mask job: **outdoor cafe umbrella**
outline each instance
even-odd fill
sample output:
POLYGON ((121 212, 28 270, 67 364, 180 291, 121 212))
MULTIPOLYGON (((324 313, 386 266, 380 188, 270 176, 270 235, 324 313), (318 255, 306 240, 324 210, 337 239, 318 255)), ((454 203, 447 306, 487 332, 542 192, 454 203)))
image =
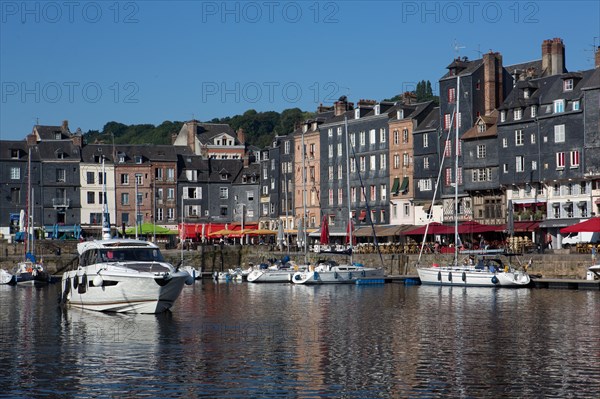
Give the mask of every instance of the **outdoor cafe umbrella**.
POLYGON ((323 216, 323 219, 321 225, 320 240, 320 244, 324 245, 328 245, 329 243, 329 230, 327 218, 326 216, 323 216))
POLYGON ((572 233, 589 232, 600 232, 600 217, 595 217, 585 221, 560 229, 560 232, 564 234, 572 233))

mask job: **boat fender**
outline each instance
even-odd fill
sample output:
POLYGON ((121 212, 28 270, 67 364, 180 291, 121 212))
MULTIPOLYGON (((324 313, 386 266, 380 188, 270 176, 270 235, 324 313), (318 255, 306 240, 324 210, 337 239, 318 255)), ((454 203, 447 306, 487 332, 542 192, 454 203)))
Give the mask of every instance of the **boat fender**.
POLYGON ((439 270, 437 278, 438 281, 441 281, 442 277, 441 279, 441 273, 439 270))
POLYGON ((189 274, 187 278, 186 276, 185 283, 187 285, 193 285, 195 280, 194 281, 194 277, 190 275, 189 274))
POLYGON ((338 277, 338 273, 336 272, 334 272, 334 278, 337 279, 338 277))
POLYGON ((314 280, 318 280, 319 279, 319 275, 318 272, 312 272, 314 273, 313 276, 314 280))
POLYGON ((499 281, 497 277, 495 276, 493 276, 491 280, 491 281, 494 285, 498 284, 499 281))
POLYGON ((87 289, 87 276, 88 275, 84 274, 81 276, 81 280, 79 283, 78 289, 78 293, 81 294, 85 293, 87 289))
POLYGON ((301 276, 299 274, 295 274, 297 275, 294 275, 294 279, 297 280, 301 280, 301 276))
POLYGON ((448 274, 448 280, 451 281, 452 281, 452 274, 450 271, 448 274))
POLYGON ((361 272, 361 276, 364 277, 366 276, 366 273, 363 269, 361 272))
POLYGON ((352 278, 352 272, 349 272, 348 275, 348 279, 351 280, 352 278))
POLYGON ((462 275, 462 281, 465 282, 466 282, 466 272, 463 272, 462 275))
POLYGON ((73 278, 73 288, 75 291, 78 287, 78 277, 76 274, 73 278))
POLYGON ((103 280, 100 274, 97 274, 94 278, 92 282, 95 287, 99 287, 102 286, 103 282, 103 280))

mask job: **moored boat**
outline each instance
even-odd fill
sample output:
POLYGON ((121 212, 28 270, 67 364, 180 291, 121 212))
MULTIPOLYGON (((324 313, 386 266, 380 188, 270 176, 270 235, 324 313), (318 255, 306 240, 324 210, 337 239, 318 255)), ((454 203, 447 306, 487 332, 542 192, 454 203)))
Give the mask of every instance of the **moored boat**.
POLYGON ((76 270, 68 271, 63 274, 61 301, 72 306, 98 311, 142 313, 160 313, 171 308, 180 294, 184 284, 193 285, 193 278, 187 272, 178 269, 164 260, 158 246, 150 242, 126 239, 107 239, 78 243, 79 264, 76 270))
POLYGON ((0 284, 9 284, 13 279, 13 275, 6 270, 4 269, 0 269, 0 284))
POLYGON ((292 276, 292 282, 296 284, 303 284, 307 285, 318 284, 351 284, 359 281, 384 282, 384 270, 381 268, 374 268, 366 267, 354 264, 348 265, 340 265, 333 261, 329 261, 319 263, 313 268, 309 268, 309 270, 297 272, 292 276))

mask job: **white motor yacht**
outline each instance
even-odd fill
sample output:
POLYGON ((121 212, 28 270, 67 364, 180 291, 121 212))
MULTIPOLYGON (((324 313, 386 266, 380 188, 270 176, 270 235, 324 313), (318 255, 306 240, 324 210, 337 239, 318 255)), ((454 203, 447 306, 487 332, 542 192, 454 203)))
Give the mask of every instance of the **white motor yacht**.
POLYGON ((169 263, 165 262, 158 246, 150 242, 125 239, 108 239, 78 243, 79 264, 76 270, 65 272, 62 278, 62 302, 77 307, 98 311, 144 313, 158 313, 170 309, 180 294, 184 284, 193 285, 193 278, 187 272, 177 269, 169 263))
POLYGON ((297 272, 292 276, 292 282, 296 284, 331 284, 366 283, 383 283, 385 275, 383 268, 376 268, 364 267, 356 264, 348 265, 340 265, 333 261, 318 263, 314 268, 309 268, 309 270, 297 272))

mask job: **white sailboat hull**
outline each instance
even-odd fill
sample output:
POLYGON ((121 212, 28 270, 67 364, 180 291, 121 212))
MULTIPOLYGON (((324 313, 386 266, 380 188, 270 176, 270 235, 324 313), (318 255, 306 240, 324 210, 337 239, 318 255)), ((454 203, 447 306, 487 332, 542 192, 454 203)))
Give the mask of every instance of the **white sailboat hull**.
POLYGON ((247 282, 262 283, 287 283, 292 280, 292 276, 294 272, 290 270, 276 270, 265 269, 261 270, 254 270, 249 273, 247 277, 247 282))
POLYGON ((313 271, 305 271, 295 273, 292 278, 292 282, 296 284, 314 285, 317 284, 354 284, 359 280, 384 280, 384 269, 360 267, 361 268, 349 266, 349 267, 340 266, 331 268, 331 270, 317 269, 313 271))
POLYGON ((13 278, 13 275, 7 271, 3 269, 0 269, 0 284, 9 284, 13 278))
POLYGON ((169 274, 167 278, 157 274, 122 270, 112 270, 104 268, 91 266, 64 273, 62 279, 62 286, 63 300, 72 306, 96 311, 138 313, 160 313, 171 308, 180 294, 185 283, 190 276, 187 272, 177 271, 169 274), (94 277, 101 275, 101 282, 99 286, 95 285, 94 277))
POLYGON ((456 286, 493 287, 520 287, 527 286, 530 282, 530 278, 528 274, 520 271, 498 272, 493 272, 483 269, 477 269, 470 267, 418 267, 417 271, 422 284, 433 285, 456 286))

